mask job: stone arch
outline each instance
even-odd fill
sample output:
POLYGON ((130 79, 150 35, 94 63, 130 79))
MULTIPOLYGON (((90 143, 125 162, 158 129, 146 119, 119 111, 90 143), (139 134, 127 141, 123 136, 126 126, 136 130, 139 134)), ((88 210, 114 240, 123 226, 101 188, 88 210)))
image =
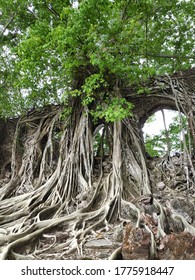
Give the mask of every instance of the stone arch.
POLYGON ((123 88, 123 94, 129 102, 133 103, 134 107, 133 111, 137 119, 137 127, 140 132, 140 136, 144 124, 148 118, 157 111, 161 109, 165 109, 176 110, 186 115, 188 119, 188 126, 192 137, 193 151, 194 155, 195 153, 195 91, 194 93, 195 85, 195 66, 194 68, 181 72, 176 72, 171 76, 167 75, 163 76, 159 76, 150 79, 148 83, 143 83, 143 88, 146 88, 145 93, 141 94, 137 94, 138 90, 136 87, 132 88, 123 88))
POLYGON ((161 110, 167 109, 168 110, 178 111, 174 101, 165 98, 160 100, 157 99, 159 98, 152 98, 152 101, 150 98, 145 100, 144 99, 145 103, 144 107, 141 112, 140 110, 137 114, 139 118, 140 128, 144 128, 143 127, 148 118, 152 116, 152 115, 161 110), (145 109, 145 113, 144 111, 145 109))

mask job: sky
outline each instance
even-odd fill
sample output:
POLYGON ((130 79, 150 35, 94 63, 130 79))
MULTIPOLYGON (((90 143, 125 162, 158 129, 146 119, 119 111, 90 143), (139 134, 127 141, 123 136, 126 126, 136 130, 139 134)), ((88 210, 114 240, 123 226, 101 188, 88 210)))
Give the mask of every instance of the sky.
MULTIPOLYGON (((150 135, 150 136, 154 135, 158 135, 162 129, 163 131, 164 129, 164 125, 163 120, 162 113, 163 112, 159 111, 154 114, 155 117, 155 121, 151 123, 145 123, 143 130, 144 134, 146 133, 150 135)), ((173 122, 173 117, 177 116, 178 112, 171 110, 164 110, 166 123, 166 124, 168 130, 169 125, 173 122)))

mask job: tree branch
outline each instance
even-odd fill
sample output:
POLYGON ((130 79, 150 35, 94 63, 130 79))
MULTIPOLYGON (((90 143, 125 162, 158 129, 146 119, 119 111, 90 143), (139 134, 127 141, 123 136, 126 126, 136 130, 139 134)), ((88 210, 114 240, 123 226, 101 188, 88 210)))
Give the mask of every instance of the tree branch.
POLYGON ((55 10, 53 8, 50 4, 49 6, 46 6, 49 11, 56 16, 60 18, 60 14, 55 10))
POLYGON ((16 15, 14 14, 10 19, 6 25, 5 26, 0 35, 0 37, 1 37, 9 26, 13 21, 16 15))
POLYGON ((165 58, 172 59, 177 59, 181 58, 185 59, 183 58, 188 59, 195 59, 195 55, 193 56, 189 56, 187 55, 185 56, 173 54, 168 54, 158 53, 160 54, 147 53, 146 56, 153 57, 165 58))
POLYGON ((34 16, 34 18, 38 19, 38 17, 32 10, 27 7, 27 11, 32 15, 34 16))

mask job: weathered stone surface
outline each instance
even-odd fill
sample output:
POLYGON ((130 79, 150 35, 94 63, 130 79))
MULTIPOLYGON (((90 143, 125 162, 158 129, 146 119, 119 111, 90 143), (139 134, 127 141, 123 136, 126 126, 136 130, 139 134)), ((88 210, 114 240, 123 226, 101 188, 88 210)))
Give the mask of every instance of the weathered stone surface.
POLYGON ((121 218, 123 218, 125 220, 131 220, 132 222, 136 222, 138 217, 137 216, 136 210, 135 212, 132 208, 133 207, 131 207, 127 204, 122 203, 121 212, 121 218))
POLYGON ((171 233, 167 235, 160 239, 157 236, 157 225, 152 216, 146 215, 144 218, 142 227, 135 227, 130 224, 127 225, 124 230, 124 237, 122 247, 122 256, 124 260, 138 260, 143 259, 147 260, 152 258, 166 260, 195 260, 195 237, 189 233, 184 231, 177 233, 171 233), (145 225, 153 232, 156 245, 156 251, 152 257, 151 255, 151 234, 147 231, 145 225))
POLYGON ((158 253, 159 259, 172 260, 195 260, 195 238, 191 234, 186 232, 184 232, 177 234, 173 233, 169 235, 166 235, 161 241, 161 248, 162 248, 158 253))
POLYGON ((87 248, 96 248, 100 249, 111 248, 112 246, 112 242, 110 240, 104 239, 95 239, 93 240, 87 241, 84 246, 87 248))
POLYGON ((176 233, 180 233, 184 231, 184 226, 181 220, 182 219, 175 219, 169 215, 165 216, 167 217, 167 223, 168 227, 167 225, 168 234, 170 234, 172 232, 176 233))
POLYGON ((145 230, 146 229, 140 228, 136 228, 134 227, 130 224, 128 224, 125 229, 124 239, 123 242, 122 249, 122 253, 123 259, 128 260, 140 260, 147 259, 149 258, 150 238, 150 233, 145 230))
POLYGON ((184 198, 175 198, 170 201, 171 206, 180 214, 190 223, 192 223, 193 219, 194 219, 195 207, 193 203, 188 200, 184 198))
POLYGON ((123 240, 123 227, 122 226, 118 226, 120 227, 116 228, 113 234, 113 240, 117 242, 122 242, 123 240))

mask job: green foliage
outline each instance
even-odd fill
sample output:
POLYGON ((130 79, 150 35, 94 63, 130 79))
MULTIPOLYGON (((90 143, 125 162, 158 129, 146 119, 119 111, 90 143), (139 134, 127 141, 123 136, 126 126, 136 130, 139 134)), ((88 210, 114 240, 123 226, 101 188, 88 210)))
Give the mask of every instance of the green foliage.
MULTIPOLYGON (((126 117, 131 105, 125 103, 123 99, 119 102, 115 97, 113 88, 117 81, 121 80, 123 85, 138 84, 157 74, 171 73, 173 70, 189 68, 194 62, 194 31, 195 5, 193 1, 142 0, 138 1, 132 0, 85 0, 79 1, 79 8, 74 8, 71 1, 56 1, 24 0, 8 1, 0 0, 0 12, 1 16, 0 31, 0 63, 1 115, 15 115, 32 107, 42 106, 53 103, 58 103, 64 101, 64 91, 69 95, 76 90, 84 106, 98 105, 93 110, 101 111, 98 106, 105 108, 105 113, 99 113, 100 117, 104 117, 109 121, 126 117), (110 104, 106 99, 109 92, 110 104)), ((147 93, 147 88, 140 86, 138 94, 147 93)))
POLYGON ((82 101, 83 105, 88 105, 96 99, 95 93, 98 92, 96 91, 102 87, 105 88, 107 85, 105 81, 102 76, 103 75, 98 74, 94 74, 90 76, 85 80, 85 84, 82 86, 82 90, 83 94, 82 101))
POLYGON ((127 117, 132 115, 132 111, 133 105, 129 102, 127 102, 125 98, 114 97, 110 100, 106 100, 106 102, 102 105, 104 106, 100 105, 97 106, 95 111, 92 111, 92 114, 95 119, 103 119, 103 117, 106 121, 107 122, 113 122, 116 120, 121 120, 126 118, 127 117))
MULTIPOLYGON (((188 133, 188 129, 187 118, 183 115, 182 114, 181 123, 178 116, 174 117, 173 120, 168 129, 168 132, 171 149, 171 152, 182 151, 183 151, 184 147, 184 141, 186 141, 187 148, 189 145, 189 141, 190 141, 188 133), (184 135, 184 140, 183 138, 184 135)), ((166 134, 165 130, 161 130, 161 133, 157 135, 151 136, 150 137, 147 133, 145 139, 145 143, 146 151, 152 156, 161 156, 165 155, 167 151, 167 147, 166 134)), ((153 118, 149 120, 149 122, 154 121, 154 118, 153 118)))
POLYGON ((146 134, 145 139, 145 144, 146 150, 150 156, 154 157, 157 156, 162 156, 166 154, 166 139, 162 138, 162 135, 148 136, 150 135, 146 134))
POLYGON ((154 123, 152 122, 156 121, 155 115, 153 115, 149 117, 146 122, 147 124, 154 123))

